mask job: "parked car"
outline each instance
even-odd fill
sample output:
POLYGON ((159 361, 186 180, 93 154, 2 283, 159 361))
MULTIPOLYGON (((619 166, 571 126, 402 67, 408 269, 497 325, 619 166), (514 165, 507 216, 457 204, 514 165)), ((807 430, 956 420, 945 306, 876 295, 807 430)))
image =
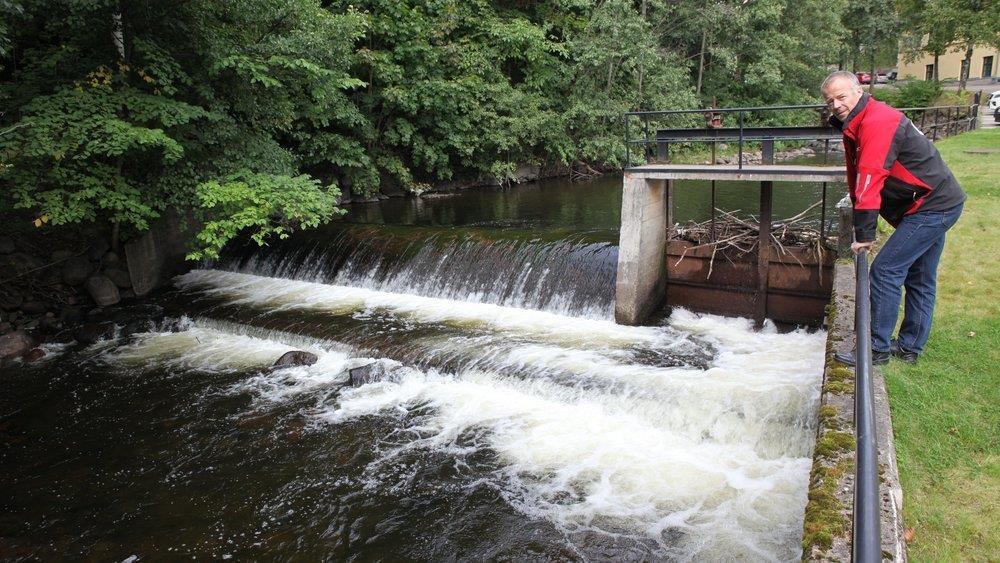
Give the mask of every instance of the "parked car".
POLYGON ((858 81, 862 84, 870 84, 871 80, 871 75, 866 72, 856 72, 856 77, 857 75, 858 81))
POLYGON ((998 107, 994 112, 994 117, 995 123, 1000 123, 1000 107, 998 107))
POLYGON ((881 70, 876 73, 876 84, 884 84, 889 82, 887 71, 881 70))
POLYGON ((989 97, 985 103, 989 111, 992 111, 1000 108, 1000 91, 996 91, 991 93, 989 97))

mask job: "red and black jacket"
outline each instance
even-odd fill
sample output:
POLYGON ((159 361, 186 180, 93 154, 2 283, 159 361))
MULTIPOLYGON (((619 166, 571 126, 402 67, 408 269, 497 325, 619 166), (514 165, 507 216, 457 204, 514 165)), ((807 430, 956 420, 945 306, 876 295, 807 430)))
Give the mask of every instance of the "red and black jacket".
POLYGON ((966 197, 952 173, 945 164, 936 148, 904 114, 864 93, 856 106, 843 122, 834 116, 829 121, 843 133, 849 192, 853 203, 855 238, 858 242, 875 241, 877 217, 880 213, 894 227, 906 216, 922 211, 942 211, 963 203, 966 197))

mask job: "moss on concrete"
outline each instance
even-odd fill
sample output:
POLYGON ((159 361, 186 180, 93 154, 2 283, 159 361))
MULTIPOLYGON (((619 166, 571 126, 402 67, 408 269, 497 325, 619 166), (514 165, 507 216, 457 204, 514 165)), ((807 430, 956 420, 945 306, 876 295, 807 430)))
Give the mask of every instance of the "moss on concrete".
POLYGON ((853 449, 855 444, 855 439, 852 433, 838 431, 824 432, 817 441, 814 453, 816 457, 821 457, 831 459, 843 452, 849 451, 853 449))
POLYGON ((846 394, 853 393, 854 389, 854 374, 848 367, 838 365, 829 369, 826 376, 826 381, 824 385, 824 391, 837 394, 846 394))
POLYGON ((847 473, 853 471, 853 459, 845 459, 832 466, 814 464, 810 478, 810 487, 805 515, 804 530, 802 545, 802 560, 812 560, 814 549, 827 550, 832 546, 833 538, 846 533, 849 523, 844 513, 844 506, 836 494, 839 480, 847 473))
POLYGON ((838 429, 840 426, 840 422, 838 419, 839 411, 835 405, 824 405, 819 408, 818 415, 819 424, 821 428, 838 429))

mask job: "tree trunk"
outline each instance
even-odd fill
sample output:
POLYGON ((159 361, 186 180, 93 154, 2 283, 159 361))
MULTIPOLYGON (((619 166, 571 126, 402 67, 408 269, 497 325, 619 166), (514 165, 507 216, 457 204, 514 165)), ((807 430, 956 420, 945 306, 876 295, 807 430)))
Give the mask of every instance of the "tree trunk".
POLYGON ((697 87, 696 92, 698 96, 700 96, 702 88, 705 57, 705 52, 707 36, 707 30, 703 30, 699 60, 699 66, 697 80, 697 87))
POLYGON ((972 41, 968 41, 966 45, 965 56, 962 65, 962 69, 960 73, 959 91, 961 92, 965 90, 967 81, 970 73, 972 56, 974 45, 972 41))
POLYGON ((121 9, 112 14, 112 35, 113 42, 118 52, 120 60, 126 60, 125 41, 121 9))
MULTIPOLYGON (((636 107, 637 110, 641 109, 643 96, 642 96, 644 72, 644 58, 645 52, 643 51, 640 55, 639 65, 638 86, 638 93, 636 107)), ((647 10, 647 0, 642 0, 641 9, 641 16, 643 21, 646 22, 647 10)))
POLYGON ((940 53, 935 51, 934 55, 934 59, 932 71, 933 71, 932 76, 934 82, 939 82, 939 59, 940 53))
POLYGON ((876 51, 873 47, 871 57, 871 70, 869 88, 869 93, 874 93, 875 88, 877 81, 876 53, 876 51))

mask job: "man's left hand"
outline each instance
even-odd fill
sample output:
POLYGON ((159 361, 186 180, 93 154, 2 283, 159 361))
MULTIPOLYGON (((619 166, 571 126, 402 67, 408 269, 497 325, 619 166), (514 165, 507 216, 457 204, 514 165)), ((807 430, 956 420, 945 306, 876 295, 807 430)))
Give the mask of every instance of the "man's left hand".
POLYGON ((855 255, 863 251, 869 252, 873 251, 874 247, 875 241, 870 241, 866 242, 855 242, 851 244, 851 249, 855 255))

